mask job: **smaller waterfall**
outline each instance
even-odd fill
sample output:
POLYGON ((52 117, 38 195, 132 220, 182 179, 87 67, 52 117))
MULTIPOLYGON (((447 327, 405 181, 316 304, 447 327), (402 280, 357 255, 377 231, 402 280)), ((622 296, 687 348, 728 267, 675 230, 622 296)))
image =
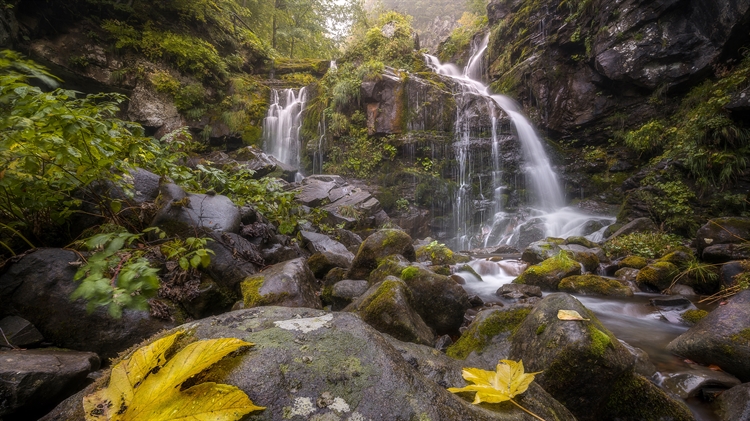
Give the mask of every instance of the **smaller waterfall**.
POLYGON ((264 120, 263 127, 264 151, 273 156, 281 162, 296 169, 300 168, 300 154, 301 144, 300 131, 302 123, 302 115, 307 98, 306 89, 302 88, 296 91, 292 89, 272 90, 270 100, 271 104, 267 116, 264 120))

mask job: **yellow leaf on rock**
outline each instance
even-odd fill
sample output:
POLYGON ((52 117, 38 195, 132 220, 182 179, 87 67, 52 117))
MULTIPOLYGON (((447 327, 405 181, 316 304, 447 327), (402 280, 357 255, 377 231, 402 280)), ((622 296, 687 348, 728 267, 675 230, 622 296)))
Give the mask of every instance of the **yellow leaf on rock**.
POLYGON ((476 404, 481 402, 496 403, 507 401, 520 394, 526 391, 538 372, 532 373, 525 373, 522 361, 517 362, 510 360, 500 360, 495 371, 489 371, 476 368, 464 368, 462 373, 465 380, 474 384, 466 386, 462 388, 448 388, 451 393, 476 391, 474 403, 476 404))
POLYGON ((83 398, 86 421, 135 421, 139 420, 162 421, 172 420, 213 421, 235 421, 252 411, 265 409, 255 405, 243 391, 233 386, 208 382, 194 385, 184 390, 182 386, 185 381, 202 372, 226 356, 242 347, 253 344, 234 338, 225 338, 199 341, 189 344, 168 360, 165 355, 183 332, 178 332, 137 350, 128 358, 113 367, 108 387, 83 398))
POLYGON ((591 319, 583 318, 576 310, 559 310, 557 316, 559 320, 572 321, 588 321, 591 319))

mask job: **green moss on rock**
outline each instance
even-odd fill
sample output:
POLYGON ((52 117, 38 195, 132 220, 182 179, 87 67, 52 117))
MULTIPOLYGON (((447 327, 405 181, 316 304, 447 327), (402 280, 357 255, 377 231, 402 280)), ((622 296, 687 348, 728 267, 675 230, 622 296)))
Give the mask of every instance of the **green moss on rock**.
POLYGON ((682 312, 681 318, 685 321, 691 324, 694 324, 698 322, 708 315, 708 311, 697 309, 686 310, 683 314, 682 312))
POLYGON ((661 291, 669 287, 679 272, 678 268, 672 263, 660 261, 646 266, 640 270, 636 278, 636 281, 639 286, 646 285, 661 291))
POLYGON ((633 292, 626 286, 615 280, 605 278, 595 275, 581 275, 568 277, 563 279, 558 286, 558 290, 569 292, 585 294, 595 294, 611 296, 633 296, 633 292))
POLYGON ((409 281, 419 274, 419 270, 418 268, 413 266, 410 266, 402 270, 400 275, 401 279, 405 281, 409 281))
POLYGON ((694 418, 687 406, 683 403, 671 398, 663 391, 643 377, 636 374, 629 374, 621 377, 613 386, 612 391, 605 405, 605 411, 610 419, 693 421, 694 418))
POLYGON ((561 251, 556 256, 549 258, 538 264, 529 267, 517 278, 512 283, 535 285, 548 290, 556 290, 560 281, 564 278, 581 274, 581 267, 579 263, 572 259, 568 252, 561 251))
POLYGON ((626 268, 641 269, 648 265, 648 261, 644 257, 632 255, 624 258, 619 262, 618 267, 621 268, 626 268))
POLYGON ((460 359, 464 359, 469 356, 472 352, 477 352, 481 353, 486 347, 494 336, 504 332, 512 332, 528 315, 531 310, 527 308, 517 308, 510 310, 494 310, 488 316, 484 317, 477 316, 477 318, 460 338, 446 350, 446 354, 453 358, 460 359))

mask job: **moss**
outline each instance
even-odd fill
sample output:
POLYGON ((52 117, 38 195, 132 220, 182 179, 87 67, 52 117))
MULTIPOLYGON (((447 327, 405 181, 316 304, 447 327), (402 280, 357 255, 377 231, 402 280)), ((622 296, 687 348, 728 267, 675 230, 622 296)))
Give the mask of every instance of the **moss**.
POLYGON ((562 251, 556 255, 547 259, 536 265, 531 266, 524 271, 521 275, 513 281, 513 283, 538 285, 555 289, 557 285, 562 277, 571 275, 580 274, 580 264, 571 258, 570 253, 562 251))
POLYGON ((538 325, 536 332, 537 335, 541 335, 545 331, 547 326, 546 323, 545 323, 538 325))
POLYGON ((708 315, 708 311, 696 309, 692 309, 684 312, 681 316, 682 319, 690 324, 694 324, 701 320, 708 315))
POLYGON ((636 282, 640 285, 646 284, 659 290, 663 290, 669 287, 673 281, 674 277, 678 275, 679 271, 674 264, 667 262, 656 262, 641 269, 636 278, 636 282))
POLYGON ((403 281, 408 281, 412 279, 416 276, 417 276, 419 272, 419 268, 412 266, 410 266, 404 269, 403 269, 400 275, 401 279, 405 280, 403 281))
POLYGON ((263 276, 247 277, 241 284, 241 290, 245 308, 248 308, 267 305, 281 302, 287 297, 288 293, 274 294, 262 294, 260 291, 264 283, 265 279, 263 276))
POLYGON ((501 333, 514 331, 528 315, 531 310, 527 308, 519 308, 511 310, 499 310, 493 312, 483 320, 473 323, 465 333, 452 345, 446 350, 446 354, 453 358, 460 359, 464 359, 469 356, 472 352, 482 352, 493 337, 501 333))
POLYGON ((620 268, 624 268, 624 267, 637 269, 641 269, 648 265, 648 261, 644 257, 631 255, 626 257, 621 260, 618 266, 620 268))
POLYGON ((607 348, 612 346, 611 338, 607 334, 598 329, 592 325, 589 325, 588 328, 591 335, 591 349, 594 355, 598 357, 603 356, 607 348))
POLYGON ((565 278, 558 285, 558 290, 579 293, 588 293, 612 296, 633 296, 632 291, 627 287, 614 280, 604 278, 594 275, 584 275, 580 276, 573 276, 565 278))
POLYGON ((612 419, 655 420, 669 419, 675 421, 683 421, 694 420, 694 418, 686 405, 671 398, 656 386, 640 375, 632 374, 623 375, 613 386, 611 393, 604 406, 605 413, 612 419))
POLYGON ((736 343, 741 343, 750 344, 750 328, 745 328, 740 331, 740 332, 736 334, 731 336, 731 340, 736 343))
POLYGON ((324 305, 329 305, 333 304, 333 286, 327 285, 322 288, 320 295, 320 297, 324 305))

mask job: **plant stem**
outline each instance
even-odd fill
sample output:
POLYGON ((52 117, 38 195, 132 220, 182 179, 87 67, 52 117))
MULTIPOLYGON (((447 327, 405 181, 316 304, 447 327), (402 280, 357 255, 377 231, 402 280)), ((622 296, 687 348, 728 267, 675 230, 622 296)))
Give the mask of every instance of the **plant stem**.
POLYGON ((19 232, 6 224, 0 223, 0 228, 5 228, 17 235, 29 245, 32 249, 36 247, 24 236, 19 232))
POLYGON ((512 399, 510 399, 510 403, 511 402, 525 412, 532 416, 541 421, 545 421, 544 419, 533 413, 522 406, 516 402, 512 399))

